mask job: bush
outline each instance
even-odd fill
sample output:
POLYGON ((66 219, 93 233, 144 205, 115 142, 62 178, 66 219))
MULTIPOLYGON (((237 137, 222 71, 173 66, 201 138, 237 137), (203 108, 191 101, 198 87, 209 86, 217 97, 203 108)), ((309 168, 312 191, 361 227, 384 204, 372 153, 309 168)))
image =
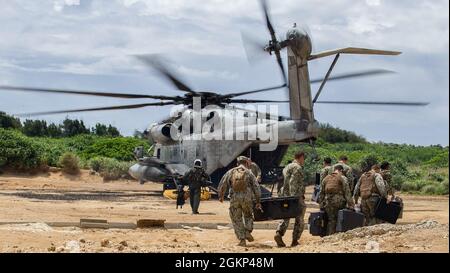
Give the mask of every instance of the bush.
POLYGON ((433 167, 439 168, 448 167, 449 165, 449 154, 447 149, 446 151, 442 152, 439 154, 435 156, 426 163, 427 164, 433 167))
POLYGON ((12 116, 8 115, 4 112, 1 112, 0 110, 0 128, 9 129, 9 128, 14 129, 20 129, 22 125, 19 119, 12 116))
POLYGON ((89 160, 89 164, 88 164, 91 169, 96 172, 100 172, 103 165, 103 162, 104 158, 98 157, 92 158, 94 159, 89 160))
POLYGON ((79 159, 75 154, 68 152, 64 154, 60 157, 59 164, 61 168, 62 166, 62 171, 65 173, 73 175, 79 174, 80 170, 79 163, 79 159))
POLYGON ((445 181, 441 183, 440 184, 437 190, 437 194, 444 195, 448 195, 449 193, 449 181, 445 181))
POLYGON ((368 155, 363 157, 360 161, 359 165, 362 172, 366 172, 370 170, 372 166, 379 163, 379 159, 377 155, 371 154, 368 155))
POLYGON ((401 189, 403 184, 405 181, 405 180, 404 176, 400 175, 392 175, 392 179, 391 186, 392 187, 397 190, 399 190, 401 189))
POLYGON ((5 167, 20 171, 31 171, 39 169, 45 164, 45 160, 42 156, 42 151, 41 147, 19 132, 12 130, 7 130, 0 128, 0 154, 2 158, 0 164, 5 167))
POLYGON ((91 145, 87 147, 80 153, 83 158, 90 159, 96 157, 103 157, 112 158, 121 161, 130 161, 134 160, 134 156, 133 152, 135 147, 139 146, 143 146, 148 150, 148 143, 142 140, 137 139, 133 138, 98 138, 91 145))
POLYGON ((324 142, 333 143, 367 143, 366 139, 365 139, 361 136, 356 135, 355 133, 344 130, 337 128, 334 127, 329 124, 321 124, 320 126, 319 139, 324 142))
POLYGON ((445 179, 444 175, 437 173, 432 172, 432 173, 429 174, 429 178, 434 181, 439 182, 443 182, 445 179))
POLYGON ((418 191, 418 187, 416 183, 410 182, 406 182, 401 185, 401 191, 406 192, 411 192, 418 191))
POLYGON ((117 160, 109 158, 101 157, 97 157, 90 160, 89 163, 90 168, 95 171, 100 173, 100 174, 106 181, 111 180, 117 180, 121 178, 129 178, 128 170, 133 163, 129 162, 121 162, 117 160))
POLYGON ((438 190, 439 185, 433 184, 427 184, 429 185, 425 185, 421 190, 422 193, 424 194, 433 195, 437 194, 439 189, 438 190))

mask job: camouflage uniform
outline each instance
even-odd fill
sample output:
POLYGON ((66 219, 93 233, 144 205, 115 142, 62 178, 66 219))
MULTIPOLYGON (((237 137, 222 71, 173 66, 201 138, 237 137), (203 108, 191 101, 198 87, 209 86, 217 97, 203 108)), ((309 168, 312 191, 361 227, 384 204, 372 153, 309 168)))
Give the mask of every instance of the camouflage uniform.
POLYGON ((349 185, 350 187, 350 191, 353 192, 354 188, 354 182, 353 169, 348 165, 343 162, 339 162, 333 166, 333 171, 335 167, 339 165, 343 167, 343 173, 346 177, 349 185))
POLYGON ((320 183, 322 184, 323 179, 327 176, 333 173, 333 166, 327 166, 323 168, 322 168, 320 172, 320 183))
MULTIPOLYGON (((292 162, 283 169, 284 181, 283 187, 281 190, 281 196, 297 196, 301 198, 299 200, 301 209, 300 213, 295 219, 293 234, 293 241, 297 241, 299 240, 304 229, 304 217, 306 209, 305 199, 304 195, 305 193, 304 176, 303 167, 296 162, 292 162)), ((290 219, 283 219, 280 223, 277 229, 277 233, 284 236, 289 225, 290 219)))
POLYGON ((258 165, 254 162, 251 162, 250 167, 249 167, 251 171, 256 178, 257 182, 260 183, 261 181, 261 170, 258 165))
POLYGON ((390 170, 381 170, 381 172, 380 173, 385 183, 386 189, 388 195, 392 195, 392 197, 395 193, 395 191, 393 187, 392 186, 392 176, 390 172, 390 170))
POLYGON ((230 187, 230 205, 229 212, 235 233, 239 240, 245 240, 249 234, 253 231, 253 207, 252 196, 256 198, 256 203, 260 203, 261 193, 255 177, 250 170, 241 165, 228 171, 222 178, 218 187, 219 192, 219 196, 223 196, 230 187), (234 171, 239 168, 244 168, 247 172, 246 176, 247 178, 247 188, 245 192, 234 192, 231 186, 231 180, 234 171))
POLYGON ((334 173, 325 177, 328 179, 323 179, 321 183, 321 190, 319 194, 319 202, 321 209, 324 209, 326 213, 328 218, 327 231, 327 235, 330 235, 336 233, 337 218, 339 210, 341 210, 347 207, 354 207, 354 203, 346 177, 338 173, 334 173), (326 192, 327 187, 327 183, 330 183, 329 177, 333 175, 339 175, 340 182, 342 186, 339 188, 338 192, 326 192))
POLYGON ((380 197, 386 198, 387 194, 385 185, 382 175, 372 170, 367 173, 363 174, 359 180, 355 188, 354 195, 355 203, 357 203, 361 193, 360 193, 362 177, 369 173, 374 174, 374 180, 375 188, 374 186, 370 196, 366 198, 362 197, 361 202, 361 212, 365 215, 366 221, 366 225, 374 225, 383 222, 375 217, 375 211, 377 202, 380 197))
POLYGON ((192 210, 193 214, 198 214, 198 209, 200 204, 201 194, 201 188, 209 178, 209 177, 203 168, 195 168, 195 167, 191 169, 184 175, 184 184, 185 184, 189 185, 190 199, 190 203, 192 210))

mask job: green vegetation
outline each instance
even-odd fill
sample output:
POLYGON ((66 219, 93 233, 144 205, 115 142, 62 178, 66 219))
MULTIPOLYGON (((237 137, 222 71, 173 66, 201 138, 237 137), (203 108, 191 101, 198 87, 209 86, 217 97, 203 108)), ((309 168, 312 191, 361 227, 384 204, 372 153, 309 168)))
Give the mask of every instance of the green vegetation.
POLYGON ((97 172, 106 180, 116 180, 123 177, 128 178, 128 170, 134 162, 119 161, 115 159, 111 158, 101 157, 94 157, 89 162, 89 167, 93 170, 97 172))
POLYGON ((16 130, 0 128, 0 168, 21 171, 32 172, 43 169, 47 166, 54 167, 65 167, 71 160, 79 162, 76 164, 81 168, 89 168, 91 159, 102 157, 109 160, 100 173, 117 178, 126 174, 131 161, 133 160, 133 151, 135 147, 142 146, 147 150, 150 145, 146 140, 129 137, 102 137, 94 135, 78 135, 73 137, 61 138, 37 137, 28 137, 16 130), (120 175, 114 172, 115 168, 119 171, 120 175), (63 159, 71 158, 69 161, 63 159))
MULTIPOLYGON (((0 112, 0 169, 9 169, 19 171, 34 171, 45 170, 46 166, 57 167, 63 167, 67 172, 75 171, 77 167, 87 169, 91 169, 99 173, 107 180, 112 180, 127 176, 127 172, 134 159, 133 151, 136 146, 143 146, 146 151, 150 146, 147 140, 142 139, 142 133, 136 132, 134 137, 122 137, 114 126, 98 124, 90 130, 86 128, 82 121, 66 119, 61 125, 52 124, 48 125, 45 121, 34 121, 26 120, 23 124, 17 119, 0 112)), ((434 146, 422 147, 418 146, 380 143, 370 143, 362 137, 350 132, 339 129, 326 124, 321 126, 322 129, 314 151, 309 145, 292 145, 281 164, 286 164, 297 150, 302 149, 306 151, 308 156, 305 167, 306 180, 313 183, 316 172, 321 169, 323 157, 331 157, 336 162, 340 155, 347 155, 350 163, 356 174, 360 174, 376 163, 387 161, 391 162, 392 184, 398 190, 419 194, 433 194, 444 195, 449 193, 449 147, 434 146)))
POLYGON ((4 128, 9 129, 7 128, 17 129, 21 129, 22 124, 21 123, 19 119, 8 115, 5 113, 0 111, 0 128, 4 128))
POLYGON ((92 169, 97 171, 107 180, 112 180, 127 176, 127 172, 134 158, 133 151, 136 146, 143 146, 148 150, 149 142, 138 137, 121 137, 117 128, 98 123, 91 129, 87 128, 82 120, 74 120, 67 118, 60 124, 48 124, 43 120, 26 120, 22 123, 19 119, 0 112, 0 168, 18 171, 33 172, 44 170, 48 167, 61 167, 64 172, 70 174, 78 174, 81 168, 88 168, 97 161, 99 166, 92 169))
POLYGON ((20 171, 34 171, 47 164, 43 156, 42 149, 35 141, 14 130, 7 130, 0 128, 0 168, 4 167, 20 171))
POLYGON ((52 138, 71 137, 79 135, 91 134, 93 135, 100 136, 119 137, 120 133, 119 130, 111 125, 106 125, 98 123, 91 129, 87 128, 82 120, 74 120, 67 118, 59 125, 52 123, 48 125, 45 120, 32 120, 26 119, 23 123, 17 118, 10 116, 3 112, 0 112, 0 128, 9 129, 15 129, 20 131, 27 136, 34 137, 48 137, 52 138))
POLYGON ((68 174, 75 175, 79 174, 80 170, 79 161, 80 161, 78 157, 74 154, 69 152, 65 152, 61 157, 59 161, 59 165, 63 168, 62 169, 63 172, 68 174))

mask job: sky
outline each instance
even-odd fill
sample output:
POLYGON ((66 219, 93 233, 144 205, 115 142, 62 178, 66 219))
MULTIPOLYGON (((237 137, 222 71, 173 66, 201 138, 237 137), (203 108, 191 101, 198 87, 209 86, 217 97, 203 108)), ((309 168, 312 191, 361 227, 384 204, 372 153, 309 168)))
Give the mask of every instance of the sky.
MULTIPOLYGON (((0 85, 9 85, 148 94, 182 95, 132 56, 140 54, 162 54, 171 60, 171 65, 184 80, 197 91, 209 91, 227 93, 249 90, 280 84, 282 80, 274 58, 270 56, 261 56, 256 64, 248 62, 241 37, 241 32, 249 33, 262 41, 268 41, 269 35, 264 25, 262 13, 257 0, 45 0, 38 1, 17 0, 0 0, 0 85)), ((403 51, 398 57, 347 55, 341 57, 333 73, 342 73, 379 68, 393 70, 397 74, 327 83, 321 96, 321 100, 420 101, 431 102, 427 107, 400 107, 315 105, 315 117, 318 121, 356 132, 373 142, 404 143, 419 145, 449 145, 449 0, 268 0, 272 19, 279 37, 284 37, 288 29, 295 23, 309 26, 315 52, 350 46, 403 51)), ((148 102, 145 100, 131 100, 0 91, 0 110, 11 114, 148 102)), ((90 127, 98 122, 115 125, 125 135, 132 135, 135 129, 143 130, 150 124, 167 117, 171 106, 130 110, 70 114, 69 117, 83 119, 90 127)), ((320 78, 324 76, 334 57, 310 61, 311 78, 320 78)), ((285 91, 280 90, 241 98, 273 99, 288 99, 285 91)), ((37 117, 52 122, 61 122, 66 114, 37 117)), ((289 105, 280 105, 280 114, 289 115, 289 105)), ((314 84, 312 88, 314 94, 319 86, 314 84)), ((286 52, 282 53, 286 64, 286 52)))

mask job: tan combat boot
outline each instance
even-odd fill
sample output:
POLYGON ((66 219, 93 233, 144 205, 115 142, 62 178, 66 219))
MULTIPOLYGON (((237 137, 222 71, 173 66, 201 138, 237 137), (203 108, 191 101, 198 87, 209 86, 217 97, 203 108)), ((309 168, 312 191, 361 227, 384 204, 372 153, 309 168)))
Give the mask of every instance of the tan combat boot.
POLYGON ((249 242, 253 242, 254 240, 253 236, 249 233, 247 233, 246 236, 246 240, 249 242))
POLYGON ((240 241, 238 245, 238 246, 242 247, 246 247, 246 241, 247 240, 244 239, 240 240, 240 241))

